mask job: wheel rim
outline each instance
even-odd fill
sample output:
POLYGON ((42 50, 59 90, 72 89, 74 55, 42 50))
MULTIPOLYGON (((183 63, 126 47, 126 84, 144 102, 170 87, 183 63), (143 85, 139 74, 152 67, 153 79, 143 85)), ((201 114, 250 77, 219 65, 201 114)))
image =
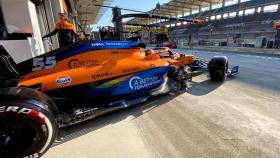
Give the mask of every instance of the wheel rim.
POLYGON ((0 121, 0 157, 15 157, 23 155, 28 153, 34 146, 39 139, 38 138, 37 129, 34 124, 22 119, 4 119, 0 121))

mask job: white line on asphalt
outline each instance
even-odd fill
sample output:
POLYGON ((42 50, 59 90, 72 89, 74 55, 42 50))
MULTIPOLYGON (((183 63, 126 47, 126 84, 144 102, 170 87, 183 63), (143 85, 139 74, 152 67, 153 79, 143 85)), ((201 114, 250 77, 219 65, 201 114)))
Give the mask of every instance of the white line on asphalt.
MULTIPOLYGON (((236 54, 238 53, 234 54, 235 55, 236 55, 244 57, 255 58, 266 60, 275 60, 273 61, 277 60, 280 60, 280 57, 276 57, 262 56, 256 55, 240 54, 236 54)), ((187 52, 192 53, 205 53, 209 54, 210 53, 206 51, 194 50, 186 50, 187 52)), ((227 55, 223 52, 221 52, 211 51, 211 54, 214 55, 227 55)), ((228 53, 229 57, 231 55, 233 55, 232 53, 228 53)))
POLYGON ((278 57, 271 57, 265 56, 251 55, 240 55, 240 56, 253 58, 257 58, 267 60, 280 60, 280 58, 278 57))

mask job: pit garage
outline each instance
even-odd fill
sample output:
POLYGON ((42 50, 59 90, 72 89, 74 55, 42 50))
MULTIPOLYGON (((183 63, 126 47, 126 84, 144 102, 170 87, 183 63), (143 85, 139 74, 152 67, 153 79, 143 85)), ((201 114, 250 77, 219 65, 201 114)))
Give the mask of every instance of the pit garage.
MULTIPOLYGON (((49 149, 39 156, 46 158, 80 157, 85 158, 97 157, 120 158, 128 157, 167 158, 173 157, 177 158, 194 157, 202 158, 245 157, 268 157, 275 158, 280 156, 280 87, 279 83, 280 55, 279 49, 275 45, 278 39, 279 1, 269 0, 265 1, 251 0, 172 0, 166 3, 157 5, 153 10, 144 11, 145 17, 135 18, 125 21, 119 17, 127 14, 123 12, 114 18, 115 25, 105 28, 116 33, 106 37, 111 41, 105 41, 102 32, 98 32, 101 40, 95 41, 85 40, 66 48, 54 49, 51 55, 43 53, 40 57, 51 59, 49 55, 57 57, 57 67, 37 72, 25 72, 17 84, 25 86, 13 88, 26 88, 25 85, 37 82, 37 76, 41 77, 43 86, 35 84, 31 86, 32 90, 21 96, 27 98, 35 94, 46 95, 55 100, 54 103, 65 106, 63 115, 53 112, 54 116, 61 115, 56 119, 50 120, 62 125, 57 131, 57 135, 53 140, 53 144, 48 144, 49 149), (177 79, 182 73, 188 83, 172 91, 144 99, 147 93, 138 93, 137 88, 150 88, 154 85, 167 82, 161 82, 161 72, 165 71, 168 64, 175 67, 188 61, 194 61, 198 63, 185 64, 183 68, 168 72, 174 73, 177 79), (228 69, 224 73, 222 81, 214 81, 209 70, 209 65, 214 58, 220 58, 226 56, 228 63, 223 65, 228 69), (178 48, 155 48, 158 44, 162 44, 164 40, 176 42, 178 48), (91 96, 96 98, 90 103, 103 102, 107 104, 93 107, 84 107, 91 96), (88 84, 87 78, 95 82, 91 86, 79 86, 79 88, 70 88, 78 80, 84 84, 88 84), (116 94, 130 92, 119 100, 110 101, 116 94), (98 117, 84 120, 81 114, 85 113, 84 117, 91 118, 100 107, 104 111, 98 111, 98 117), (119 87, 110 92, 110 97, 101 98, 109 92, 103 89, 119 87), (231 75, 230 69, 237 66, 240 72, 231 75), (144 43, 148 47, 139 49, 144 45, 138 45, 139 41, 144 43), (149 68, 144 67, 142 62, 149 62, 149 68), (197 66, 206 68, 195 72, 197 66), (70 89, 54 92, 57 89, 68 88, 70 89), (278 6, 270 10, 266 6, 278 6), (123 76, 115 78, 115 72, 123 76), (63 99, 65 95, 70 96, 67 101, 63 99), (96 54, 84 55, 91 51, 96 54), (128 98, 138 103, 134 105, 128 98), (59 74, 53 77, 52 71, 59 74), (75 99, 79 100, 81 104, 76 104, 75 99), (139 36, 137 40, 129 38, 139 36), (138 31, 143 26, 147 29, 138 31), (51 82, 47 82, 48 78, 52 78, 51 82), (73 113, 69 115, 69 108, 73 113), (66 121, 72 125, 67 126, 66 121), (133 75, 126 78, 127 74, 133 75)), ((96 23, 105 13, 101 10, 108 7, 114 8, 111 3, 81 0, 73 2, 81 27, 86 29, 91 24, 96 23), (100 10, 96 11, 97 5, 100 10)), ((22 104, 14 104, 15 99, 10 102, 4 101, 12 95, 19 99, 18 95, 25 91, 5 90, 0 92, 0 123, 6 124, 3 117, 8 112, 14 114, 30 114, 32 109, 28 106, 21 108, 22 104)), ((43 106, 54 104, 48 100, 33 110, 32 117, 38 118, 37 123, 51 117, 44 111, 51 110, 43 106), (43 110, 37 111, 42 106, 43 110)), ((3 134, 3 130, 0 125, 0 156, 10 141, 10 137, 3 134)), ((80 32, 84 38, 91 36, 90 31, 81 28, 80 32)), ((21 65, 17 70, 23 69, 25 64, 34 62, 32 57, 29 62, 21 65)), ((28 157, 40 157, 35 153, 28 157)), ((7 76, 0 76, 0 81, 7 76)), ((45 128, 49 129, 47 122, 45 128)), ((130 10, 136 10, 131 6, 130 10)), ((34 55, 34 59, 39 58, 34 55)))

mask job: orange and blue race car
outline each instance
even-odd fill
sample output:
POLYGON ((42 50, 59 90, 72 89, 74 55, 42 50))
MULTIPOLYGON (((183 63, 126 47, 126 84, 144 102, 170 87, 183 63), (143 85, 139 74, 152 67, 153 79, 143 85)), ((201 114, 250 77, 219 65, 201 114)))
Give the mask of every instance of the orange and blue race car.
POLYGON ((238 72, 238 67, 234 67, 229 73, 228 68, 228 58, 221 56, 212 58, 210 61, 204 61, 192 55, 174 53, 168 48, 144 49, 140 48, 139 42, 117 41, 84 41, 65 47, 50 52, 17 64, 16 65, 2 46, 0 49, 0 84, 1 88, 0 93, 0 158, 13 157, 39 157, 45 153, 55 140, 59 127, 67 126, 87 120, 109 112, 127 107, 145 101, 151 97, 158 95, 188 88, 188 83, 191 82, 193 72, 203 68, 208 68, 211 80, 216 81, 224 81, 228 74, 233 74, 238 72))

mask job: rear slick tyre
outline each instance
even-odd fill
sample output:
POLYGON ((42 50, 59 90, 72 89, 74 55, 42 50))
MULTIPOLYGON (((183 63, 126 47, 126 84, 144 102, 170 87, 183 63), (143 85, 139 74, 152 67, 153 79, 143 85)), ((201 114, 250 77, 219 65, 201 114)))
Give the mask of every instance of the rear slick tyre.
POLYGON ((54 118, 51 113, 46 110, 47 109, 42 108, 37 105, 32 104, 32 101, 26 101, 17 100, 16 102, 12 101, 2 101, 1 99, 0 104, 0 158, 13 158, 30 157, 34 158, 41 157, 50 147, 54 141, 57 135, 58 128, 54 118))

